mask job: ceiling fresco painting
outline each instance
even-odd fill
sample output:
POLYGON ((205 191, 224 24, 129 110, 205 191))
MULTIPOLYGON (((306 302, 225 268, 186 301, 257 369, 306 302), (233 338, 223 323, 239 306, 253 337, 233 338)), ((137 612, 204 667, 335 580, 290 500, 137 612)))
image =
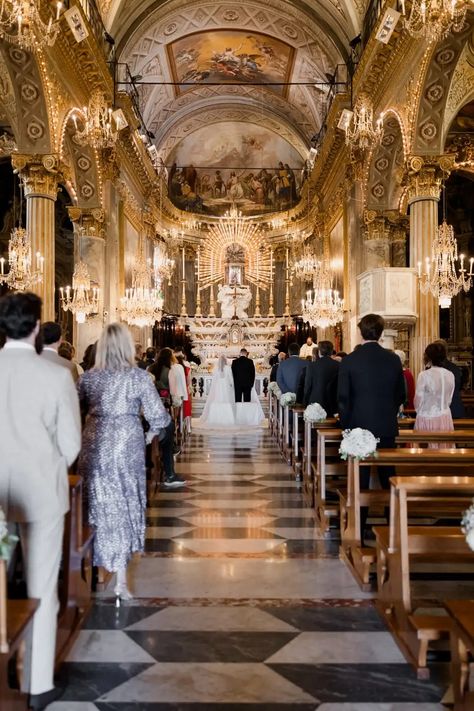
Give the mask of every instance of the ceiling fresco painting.
POLYGON ((166 160, 169 170, 169 195, 174 204, 181 209, 202 214, 221 215, 235 203, 243 214, 253 215, 288 209, 297 203, 303 175, 304 159, 289 143, 269 129, 248 123, 225 121, 219 124, 204 127, 187 136, 175 147, 166 160))
MULTIPOLYGON (((174 81, 178 83, 238 83, 253 82, 278 84, 271 89, 282 95, 286 95, 294 57, 294 49, 282 41, 264 34, 233 30, 217 30, 194 33, 169 44, 167 48, 174 81)), ((187 86, 176 86, 176 95, 185 90, 187 86)))

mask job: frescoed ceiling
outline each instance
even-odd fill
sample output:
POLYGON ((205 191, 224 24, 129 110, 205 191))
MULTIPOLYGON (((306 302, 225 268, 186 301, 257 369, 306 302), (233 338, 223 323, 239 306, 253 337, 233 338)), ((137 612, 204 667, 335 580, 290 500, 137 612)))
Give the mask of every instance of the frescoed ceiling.
MULTIPOLYGON (((328 83, 338 70, 343 72, 350 52, 349 43, 360 31, 366 0, 257 0, 237 2, 228 0, 169 0, 165 2, 146 0, 105 0, 102 5, 108 31, 115 37, 118 61, 128 63, 140 96, 141 111, 147 128, 155 136, 154 141, 163 161, 170 169, 175 155, 184 155, 179 147, 193 133, 194 154, 187 156, 186 166, 203 164, 197 137, 204 126, 212 126, 213 133, 222 134, 230 122, 257 125, 271 132, 299 157, 296 167, 299 172, 308 154, 312 138, 321 128, 327 105, 328 83)), ((242 171, 249 166, 243 165, 234 166, 242 171)))

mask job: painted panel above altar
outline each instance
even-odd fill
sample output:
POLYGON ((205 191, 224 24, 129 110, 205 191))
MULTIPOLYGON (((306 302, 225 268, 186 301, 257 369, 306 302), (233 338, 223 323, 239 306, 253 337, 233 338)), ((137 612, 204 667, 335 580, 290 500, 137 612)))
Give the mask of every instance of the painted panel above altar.
MULTIPOLYGON (((290 209, 298 202, 304 163, 304 159, 290 143, 266 126, 228 120, 232 115, 232 111, 222 110, 221 114, 222 120, 199 129, 187 136, 173 149, 166 162, 170 167, 168 189, 171 200, 180 209, 201 214, 223 215, 234 203, 244 215, 255 215, 290 209)), ((262 125, 266 121, 262 114, 262 125)))

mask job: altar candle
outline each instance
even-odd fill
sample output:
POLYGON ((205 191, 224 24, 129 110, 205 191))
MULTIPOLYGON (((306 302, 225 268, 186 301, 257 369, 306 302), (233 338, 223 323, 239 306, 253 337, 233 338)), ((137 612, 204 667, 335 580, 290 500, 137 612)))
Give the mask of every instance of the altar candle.
POLYGON ((0 258, 0 263, 1 275, 4 275, 4 266, 5 260, 2 256, 2 258, 0 258))
POLYGON ((474 261, 474 257, 471 257, 469 260, 470 267, 469 272, 469 276, 473 276, 473 269, 474 261))
POLYGON ((56 13, 56 21, 59 20, 61 8, 62 8, 62 2, 57 2, 56 13))
POLYGON ((197 254, 197 280, 200 281, 200 247, 198 247, 197 254))
POLYGON ((185 278, 185 249, 183 246, 182 251, 182 275, 183 281, 185 278))
POLYGON ((273 276, 273 250, 270 250, 270 273, 271 279, 273 276))

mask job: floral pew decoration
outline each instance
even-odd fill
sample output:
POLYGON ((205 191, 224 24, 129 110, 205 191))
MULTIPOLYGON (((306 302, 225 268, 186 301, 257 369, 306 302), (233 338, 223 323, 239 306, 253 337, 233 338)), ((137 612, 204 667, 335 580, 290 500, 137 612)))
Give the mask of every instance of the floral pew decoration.
POLYGON ((474 551, 474 499, 473 504, 464 512, 463 517, 461 523, 462 527, 462 531, 466 537, 466 541, 470 549, 474 551))
POLYGON ((350 456, 360 460, 376 455, 377 445, 380 440, 376 438, 370 431, 360 428, 353 428, 355 429, 343 431, 343 439, 340 446, 339 451, 342 460, 347 460, 350 456))
POLYGON ((8 562, 15 546, 18 540, 17 536, 9 533, 8 524, 3 510, 0 506, 0 558, 8 562))
POLYGON ((284 407, 288 407, 295 404, 296 402, 296 394, 291 392, 287 392, 285 393, 280 395, 280 404, 284 407))
POLYGON ((303 415, 303 419, 307 422, 324 422, 327 418, 327 414, 326 412, 319 403, 314 403, 307 406, 305 410, 303 415))
POLYGON ((268 387, 268 391, 278 400, 280 400, 282 393, 277 383, 275 382, 271 382, 268 387))

